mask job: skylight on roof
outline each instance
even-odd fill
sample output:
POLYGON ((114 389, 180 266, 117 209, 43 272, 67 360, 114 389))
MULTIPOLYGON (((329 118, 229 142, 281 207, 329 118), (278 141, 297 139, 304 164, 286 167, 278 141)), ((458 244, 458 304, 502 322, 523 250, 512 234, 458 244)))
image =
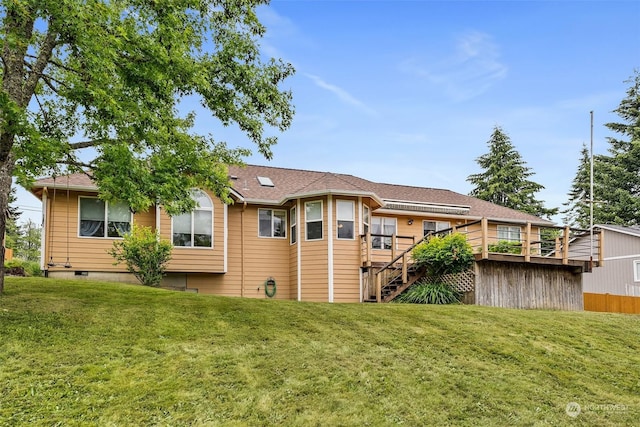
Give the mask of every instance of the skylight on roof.
POLYGON ((271 179, 268 177, 258 176, 257 178, 261 186, 269 187, 273 187, 275 186, 271 179))

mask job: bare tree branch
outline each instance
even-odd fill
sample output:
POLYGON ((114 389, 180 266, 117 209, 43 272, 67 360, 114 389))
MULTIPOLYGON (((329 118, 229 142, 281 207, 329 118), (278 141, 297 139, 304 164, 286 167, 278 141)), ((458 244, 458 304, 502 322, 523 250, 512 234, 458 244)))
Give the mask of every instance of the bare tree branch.
MULTIPOLYGON (((54 58, 50 58, 49 60, 49 64, 53 65, 66 71, 68 71, 77 74, 81 74, 78 70, 65 65, 65 64, 61 63, 54 58)), ((28 54, 24 56, 26 57, 36 59, 37 59, 37 56, 28 54)))
POLYGON ((57 39, 58 35, 52 28, 51 22, 50 20, 46 36, 40 47, 40 51, 36 60, 32 67, 23 89, 23 95, 21 105, 26 106, 29 102, 38 82, 42 76, 44 71, 50 60, 54 49, 57 44, 57 39))
MULTIPOLYGON (((78 160, 69 158, 70 159, 65 160, 61 160, 57 163, 61 164, 78 167, 84 170, 89 169, 91 169, 95 167, 95 165, 90 163, 86 163, 79 161, 78 160)), ((91 176, 87 174, 87 175, 91 177, 91 176)))
POLYGON ((76 150, 80 149, 93 147, 104 143, 114 141, 110 139, 99 139, 95 140, 85 141, 74 143, 69 144, 69 148, 72 150, 76 150))
POLYGON ((53 85, 52 81, 54 81, 57 83, 61 83, 47 75, 42 74, 42 79, 46 86, 50 88, 55 94, 59 95, 58 88, 53 85))

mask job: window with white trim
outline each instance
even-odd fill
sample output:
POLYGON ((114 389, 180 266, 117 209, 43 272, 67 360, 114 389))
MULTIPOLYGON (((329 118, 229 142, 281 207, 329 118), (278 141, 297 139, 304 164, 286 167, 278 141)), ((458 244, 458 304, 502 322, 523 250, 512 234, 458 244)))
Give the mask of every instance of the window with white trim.
POLYGON ((427 236, 426 235, 430 233, 435 233, 439 231, 445 230, 451 227, 450 222, 446 221, 431 221, 423 220, 423 235, 427 236))
POLYGON ((264 209, 258 209, 259 225, 259 236, 263 237, 286 238, 286 211, 282 210, 264 209))
POLYGON ((295 206, 290 209, 290 243, 294 245, 297 241, 297 210, 295 206))
POLYGON ((520 242, 521 240, 521 228, 518 226, 508 226, 498 225, 497 228, 498 240, 503 240, 507 241, 520 242))
POLYGON ((213 203, 207 194, 200 190, 194 190, 192 196, 196 203, 196 209, 191 212, 178 215, 172 217, 172 237, 173 245, 177 247, 196 247, 213 248, 213 203))
POLYGON ((370 210, 369 206, 365 205, 363 205, 363 232, 365 235, 369 232, 370 218, 370 210))
POLYGON ((354 201, 342 200, 337 200, 336 202, 337 234, 337 239, 354 239, 355 235, 355 205, 354 201))
POLYGON ((397 222, 396 218, 380 217, 372 217, 371 219, 372 249, 392 249, 392 235, 396 234, 397 226, 397 222))
POLYGON ((640 282, 640 260, 635 260, 633 261, 634 275, 634 281, 636 282, 640 282))
POLYGON ((127 204, 122 202, 108 202, 92 197, 79 197, 79 217, 80 217, 78 234, 82 237, 119 238, 130 231, 132 218, 132 214, 127 204))
POLYGON ((311 202, 305 202, 305 216, 306 236, 306 240, 321 240, 323 237, 322 201, 315 201, 311 202))

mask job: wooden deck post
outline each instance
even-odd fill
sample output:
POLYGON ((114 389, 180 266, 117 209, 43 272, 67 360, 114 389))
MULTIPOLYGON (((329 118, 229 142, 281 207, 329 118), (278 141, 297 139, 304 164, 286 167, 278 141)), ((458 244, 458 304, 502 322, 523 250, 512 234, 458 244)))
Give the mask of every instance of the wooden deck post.
POLYGON ((402 283, 405 284, 408 282, 407 262, 407 254, 405 251, 402 256, 402 283))
POLYGON ((531 256, 531 223, 527 222, 526 228, 524 245, 523 250, 523 254, 525 258, 525 262, 530 262, 531 256))
POLYGON ((555 240, 555 251, 554 251, 556 259, 561 257, 561 246, 560 237, 556 237, 555 240))
POLYGON ((367 231, 366 236, 365 249, 366 247, 366 265, 367 267, 371 267, 372 263, 371 254, 372 250, 372 246, 371 235, 370 231, 367 231))
POLYGON ((563 240, 562 261, 563 264, 566 265, 568 264, 569 249, 569 245, 570 227, 566 226, 564 230, 563 240))
POLYGON ((488 259, 489 256, 488 251, 488 220, 485 216, 481 220, 481 241, 482 246, 481 251, 483 260, 484 259, 488 259))
POLYGON ((382 302, 381 297, 381 286, 382 282, 381 277, 381 273, 375 273, 376 294, 376 300, 377 304, 382 302))
POLYGON ((396 257, 397 237, 395 233, 391 235, 391 260, 394 260, 396 257))

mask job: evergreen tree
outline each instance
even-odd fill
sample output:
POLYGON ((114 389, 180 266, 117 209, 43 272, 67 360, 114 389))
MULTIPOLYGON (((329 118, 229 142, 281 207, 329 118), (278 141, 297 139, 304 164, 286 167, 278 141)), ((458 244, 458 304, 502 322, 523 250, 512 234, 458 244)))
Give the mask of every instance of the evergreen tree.
POLYGON ((606 123, 607 128, 620 135, 619 139, 614 137, 607 138, 610 145, 609 150, 610 156, 602 156, 602 174, 596 177, 603 190, 600 196, 604 202, 595 204, 594 217, 599 218, 597 222, 630 226, 640 225, 640 70, 635 70, 635 75, 625 82, 632 84, 627 91, 627 96, 614 111, 623 120, 619 123, 606 123))
POLYGON ((544 207, 543 202, 536 199, 535 194, 545 187, 528 179, 534 174, 524 161, 513 145, 510 139, 499 126, 495 126, 491 138, 488 142, 489 152, 481 156, 476 161, 485 172, 470 175, 466 180, 475 186, 470 195, 496 204, 538 216, 548 217, 557 213, 557 209, 548 209, 544 207))
POLYGON ((5 212, 6 229, 4 239, 4 247, 7 248, 15 249, 21 236, 21 231, 17 221, 21 213, 13 204, 16 202, 15 188, 12 188, 9 194, 8 206, 5 212))
POLYGON ((564 223, 573 227, 587 228, 590 223, 590 208, 589 204, 590 196, 590 154, 586 144, 583 144, 580 154, 580 158, 578 168, 568 195, 568 201, 562 205, 567 208, 561 212, 566 215, 563 219, 564 223))
POLYGON ((41 227, 29 219, 28 221, 20 226, 20 237, 17 242, 16 248, 17 250, 15 254, 16 257, 27 261, 35 262, 40 259, 40 247, 41 227))

